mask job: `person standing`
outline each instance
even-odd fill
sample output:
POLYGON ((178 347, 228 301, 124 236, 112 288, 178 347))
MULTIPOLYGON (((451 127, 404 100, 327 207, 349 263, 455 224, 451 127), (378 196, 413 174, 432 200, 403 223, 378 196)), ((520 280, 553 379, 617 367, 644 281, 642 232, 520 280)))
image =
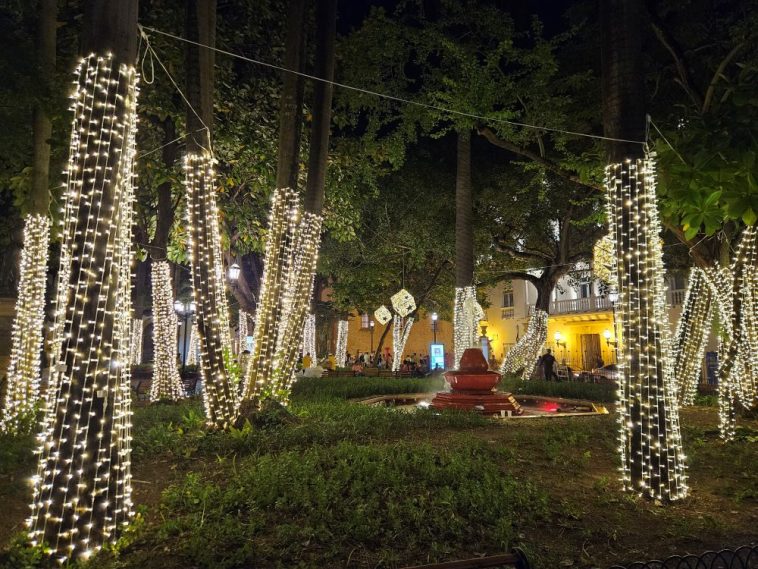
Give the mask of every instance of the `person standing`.
POLYGON ((552 354, 551 349, 547 349, 545 354, 542 357, 542 361, 544 369, 545 380, 549 381, 553 379, 558 380, 558 377, 554 370, 555 360, 554 356, 552 354))

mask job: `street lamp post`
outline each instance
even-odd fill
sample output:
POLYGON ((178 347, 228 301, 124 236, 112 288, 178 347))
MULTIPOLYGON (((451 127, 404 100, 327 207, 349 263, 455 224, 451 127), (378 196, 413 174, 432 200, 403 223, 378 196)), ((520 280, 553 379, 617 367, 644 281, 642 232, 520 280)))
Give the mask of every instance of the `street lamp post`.
POLYGON ((437 333, 437 327, 438 315, 435 311, 431 316, 432 322, 433 339, 433 343, 437 343, 436 335, 437 333))

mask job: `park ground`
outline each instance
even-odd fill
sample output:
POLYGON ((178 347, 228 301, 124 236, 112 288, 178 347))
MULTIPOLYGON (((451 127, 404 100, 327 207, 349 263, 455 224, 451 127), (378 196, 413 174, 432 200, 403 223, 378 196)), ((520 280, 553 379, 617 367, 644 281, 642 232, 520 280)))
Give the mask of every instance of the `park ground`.
MULTIPOLYGON (((112 552, 94 559, 91 567, 147 569, 274 567, 395 567, 505 552, 516 545, 524 549, 535 568, 605 568, 634 561, 756 543, 758 536, 758 421, 752 416, 740 417, 736 440, 724 444, 719 438, 717 408, 705 405, 684 408, 681 416, 692 494, 687 499, 668 505, 622 493, 618 480, 614 415, 495 421, 464 413, 407 412, 354 404, 345 399, 379 393, 432 389, 436 384, 428 380, 375 380, 342 378, 301 381, 288 412, 272 408, 241 429, 223 433, 206 431, 199 401, 139 407, 135 410, 133 471, 137 521, 112 552)), ((34 467, 30 437, 0 438, 0 547, 0 567, 37 567, 17 544, 29 498, 28 480, 34 467)), ((578 388, 534 385, 537 390, 578 388)))

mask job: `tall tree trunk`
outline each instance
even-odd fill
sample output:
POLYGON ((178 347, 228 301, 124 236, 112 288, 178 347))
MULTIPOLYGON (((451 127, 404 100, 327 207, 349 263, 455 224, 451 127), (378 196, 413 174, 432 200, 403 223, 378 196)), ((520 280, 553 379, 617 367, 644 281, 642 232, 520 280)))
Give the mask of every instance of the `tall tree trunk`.
POLYGON ((455 241, 456 251, 455 286, 459 289, 473 285, 474 279, 473 213, 471 169, 471 133, 468 129, 457 133, 456 203, 455 241))
POLYGON ((34 542, 46 541, 58 561, 86 557, 106 542, 113 542, 132 516, 130 461, 130 393, 128 363, 131 321, 129 292, 130 280, 133 166, 136 117, 137 0, 105 0, 90 3, 85 16, 82 52, 87 54, 80 63, 75 104, 62 232, 63 240, 57 290, 57 305, 52 344, 57 351, 55 375, 42 428, 39 462, 34 484, 30 534, 34 542))
POLYGON ((316 11, 316 54, 315 75, 327 81, 317 81, 314 87, 313 118, 311 130, 307 180, 304 201, 304 212, 321 216, 323 207, 331 120, 331 111, 333 87, 331 83, 334 76, 335 61, 336 13, 337 0, 318 0, 316 11))
MULTIPOLYGON (((622 374, 619 396, 620 445, 624 486, 628 490, 658 499, 671 500, 683 497, 687 494, 675 388, 666 338, 663 271, 652 165, 646 161, 642 145, 634 142, 609 141, 607 147, 609 162, 607 185, 611 233, 615 239, 617 255, 615 271, 619 293, 618 314, 622 327, 620 367, 622 374)), ((605 136, 613 138, 635 141, 645 140, 645 97, 641 60, 642 0, 607 0, 601 3, 603 115, 605 136)))
POLYGON ((37 78, 45 86, 44 95, 35 104, 33 111, 33 154, 31 200, 29 213, 25 216, 17 299, 11 342, 11 357, 7 378, 7 390, 2 405, 0 430, 15 432, 29 430, 34 423, 34 416, 41 389, 40 374, 50 228, 49 210, 49 175, 51 122, 46 110, 44 99, 49 99, 49 93, 55 72, 56 42, 56 0, 40 0, 38 7, 39 15, 36 38, 37 78))
MULTIPOLYGON (((224 427, 232 423, 236 415, 237 397, 234 382, 237 378, 230 377, 227 360, 232 357, 232 344, 225 287, 218 214, 215 198, 215 178, 211 145, 213 118, 214 51, 188 43, 186 55, 187 82, 186 91, 189 104, 187 111, 187 154, 185 162, 185 174, 187 179, 188 218, 191 235, 190 251, 193 292, 196 305, 196 321, 205 393, 206 412, 210 423, 218 427, 224 427)), ((215 46, 216 0, 186 0, 186 15, 187 37, 203 45, 215 46)))
MULTIPOLYGON (((298 180, 304 85, 303 77, 294 73, 284 72, 282 76, 283 82, 279 116, 279 131, 276 187, 297 189, 298 180)), ((303 32, 305 13, 305 0, 290 0, 288 14, 284 66, 287 70, 301 71, 303 66, 305 39, 303 32)))

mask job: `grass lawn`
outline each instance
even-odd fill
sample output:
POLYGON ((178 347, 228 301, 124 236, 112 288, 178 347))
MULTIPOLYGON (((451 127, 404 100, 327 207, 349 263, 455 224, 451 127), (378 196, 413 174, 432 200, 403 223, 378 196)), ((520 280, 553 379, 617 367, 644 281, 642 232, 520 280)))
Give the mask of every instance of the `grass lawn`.
MULTIPOLYGON (((406 382, 410 393, 436 387, 430 380, 383 380, 369 389, 363 377, 322 380, 323 392, 305 381, 296 388, 290 415, 270 411, 254 425, 227 433, 205 432, 198 402, 136 409, 134 424, 134 490, 140 519, 120 543, 118 555, 97 558, 91 567, 147 569, 274 567, 394 567, 504 552, 516 545, 525 549, 535 568, 606 567, 614 564, 755 542, 758 519, 758 420, 741 418, 736 442, 719 442, 715 407, 684 408, 682 418, 692 497, 668 506, 622 494, 617 481, 614 417, 548 418, 494 423, 477 415, 423 411, 411 413, 346 402, 346 398, 387 392, 386 382, 406 382)), ((0 517, 0 544, 5 545, 21 527, 28 503, 28 488, 24 482, 33 467, 30 438, 13 439, 0 437, 0 494, 4 515, 0 517)), ((6 552, 5 567, 22 568, 20 561, 9 561, 6 552)))

